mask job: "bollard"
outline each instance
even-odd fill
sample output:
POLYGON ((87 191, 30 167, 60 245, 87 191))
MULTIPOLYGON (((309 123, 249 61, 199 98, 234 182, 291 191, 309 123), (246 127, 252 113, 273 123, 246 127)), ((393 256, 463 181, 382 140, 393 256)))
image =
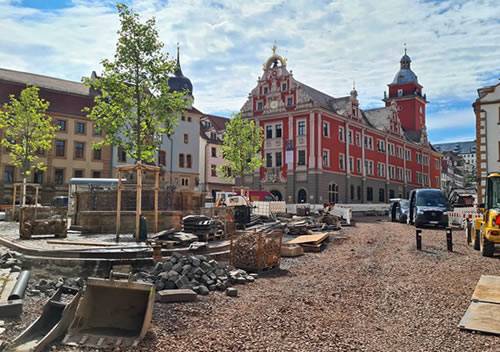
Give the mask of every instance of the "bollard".
POLYGON ((421 250, 422 248, 422 241, 421 234, 422 230, 420 229, 416 229, 416 244, 417 250, 421 250))
POLYGON ((446 234, 447 246, 447 250, 451 252, 453 251, 452 234, 452 230, 449 226, 447 229, 446 227, 446 234))

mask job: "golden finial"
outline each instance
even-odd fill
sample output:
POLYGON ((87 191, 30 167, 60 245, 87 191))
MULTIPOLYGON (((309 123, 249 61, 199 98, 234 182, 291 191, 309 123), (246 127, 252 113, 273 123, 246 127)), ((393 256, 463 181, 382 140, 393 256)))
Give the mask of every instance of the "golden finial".
POLYGON ((276 46, 276 41, 274 41, 274 43, 272 47, 273 56, 274 55, 276 55, 277 45, 276 46))

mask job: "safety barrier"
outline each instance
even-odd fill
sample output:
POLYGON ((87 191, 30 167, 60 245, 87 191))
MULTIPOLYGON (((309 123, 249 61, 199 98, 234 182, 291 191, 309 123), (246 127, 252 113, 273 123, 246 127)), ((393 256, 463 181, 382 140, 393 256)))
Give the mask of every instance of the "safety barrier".
POLYGON ((452 211, 448 211, 449 226, 456 226, 460 228, 464 228, 467 219, 472 220, 476 218, 481 217, 481 215, 475 207, 467 207, 463 208, 457 208, 452 211))

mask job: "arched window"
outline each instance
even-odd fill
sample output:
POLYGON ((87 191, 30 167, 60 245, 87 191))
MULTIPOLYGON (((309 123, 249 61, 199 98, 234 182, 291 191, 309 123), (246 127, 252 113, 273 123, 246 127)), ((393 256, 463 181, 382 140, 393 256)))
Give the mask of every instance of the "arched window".
POLYGON ((306 203, 307 201, 307 193, 304 189, 300 189, 298 192, 298 203, 306 203))
POLYGON ((328 199, 330 203, 338 203, 338 185, 334 183, 328 185, 328 199))

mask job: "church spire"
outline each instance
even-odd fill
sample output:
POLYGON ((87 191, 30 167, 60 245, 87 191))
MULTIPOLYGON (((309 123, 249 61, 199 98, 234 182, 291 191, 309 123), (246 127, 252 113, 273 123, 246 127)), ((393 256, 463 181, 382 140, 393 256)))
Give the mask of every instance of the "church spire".
POLYGON ((174 74, 175 72, 175 76, 179 77, 183 77, 183 74, 181 69, 180 60, 180 47, 178 42, 177 45, 177 56, 175 69, 174 74))

